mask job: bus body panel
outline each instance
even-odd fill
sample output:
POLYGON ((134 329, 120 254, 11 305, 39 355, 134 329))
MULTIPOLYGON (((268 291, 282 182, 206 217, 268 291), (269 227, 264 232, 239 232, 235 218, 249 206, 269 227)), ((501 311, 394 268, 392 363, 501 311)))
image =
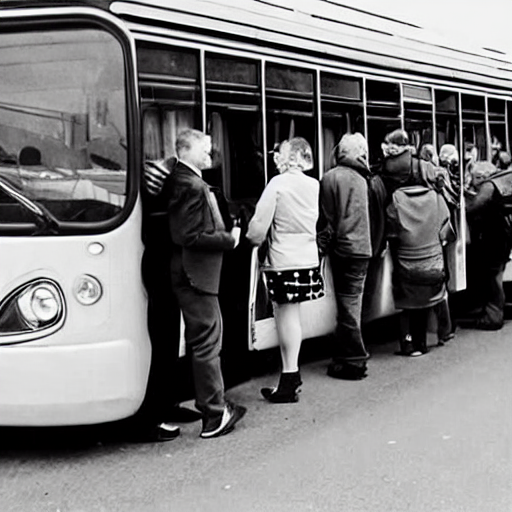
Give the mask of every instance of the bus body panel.
POLYGON ((95 424, 116 420, 132 415, 139 407, 144 394, 148 368, 143 364, 146 358, 132 338, 97 342, 92 338, 88 344, 59 346, 49 345, 44 347, 20 345, 14 345, 0 348, 0 388, 11 391, 0 398, 0 426, 57 426, 95 424))
POLYGON ((396 19, 384 19, 379 15, 344 6, 316 0, 297 6, 295 2, 271 1, 267 2, 247 1, 235 3, 230 0, 192 0, 185 2, 174 2, 172 6, 165 0, 144 0, 135 2, 127 1, 113 1, 109 9, 121 17, 127 18, 133 31, 147 31, 149 26, 156 25, 156 30, 164 33, 163 25, 173 29, 182 30, 186 38, 189 29, 196 31, 198 26, 202 34, 221 34, 223 38, 261 43, 265 51, 272 47, 285 48, 325 56, 352 64, 356 63, 384 70, 387 75, 390 70, 427 75, 474 84, 483 83, 501 88, 506 91, 512 83, 512 63, 498 53, 489 51, 466 42, 460 43, 427 31, 415 25, 396 19))
POLYGON ((0 425, 54 425, 95 423, 128 417, 139 408, 145 393, 151 352, 146 323, 146 300, 140 270, 142 247, 140 235, 141 209, 139 203, 123 225, 111 232, 94 236, 32 238, 31 251, 26 250, 27 239, 23 237, 2 237, 2 264, 0 268, 0 300, 25 283, 38 278, 54 280, 62 290, 66 306, 66 315, 63 326, 52 335, 18 343, 23 336, 0 335, 0 390, 0 425), (75 298, 75 287, 81 275, 95 276, 103 286, 103 295, 95 305, 83 305, 75 298), (90 254, 90 243, 100 243, 105 248, 101 254, 90 254))

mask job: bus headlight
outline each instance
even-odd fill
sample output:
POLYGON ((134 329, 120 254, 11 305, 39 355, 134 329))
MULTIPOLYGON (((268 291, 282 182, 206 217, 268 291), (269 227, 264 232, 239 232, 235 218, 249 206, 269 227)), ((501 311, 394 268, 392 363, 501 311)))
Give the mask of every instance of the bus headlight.
POLYGON ((94 304, 99 301, 102 296, 103 291, 101 284, 98 279, 90 275, 82 275, 77 281, 74 289, 76 298, 81 304, 86 305, 90 305, 94 304))
POLYGON ((38 331, 55 325, 64 318, 64 296, 57 284, 52 281, 44 279, 40 279, 14 290, 0 305, 0 334, 13 334, 38 331))
POLYGON ((42 284, 32 288, 18 298, 18 307, 23 317, 28 324, 36 328, 46 324, 52 321, 59 315, 62 305, 59 300, 59 295, 57 290, 53 286, 46 284, 42 284))

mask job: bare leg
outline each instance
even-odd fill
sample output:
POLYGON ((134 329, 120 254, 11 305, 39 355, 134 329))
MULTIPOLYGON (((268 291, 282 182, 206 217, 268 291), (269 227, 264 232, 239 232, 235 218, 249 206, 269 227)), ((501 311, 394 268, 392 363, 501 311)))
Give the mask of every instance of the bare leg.
POLYGON ((300 303, 288 303, 286 304, 275 304, 274 313, 280 348, 282 361, 282 369, 283 373, 298 372, 298 361, 302 340, 302 332, 300 320, 300 303))

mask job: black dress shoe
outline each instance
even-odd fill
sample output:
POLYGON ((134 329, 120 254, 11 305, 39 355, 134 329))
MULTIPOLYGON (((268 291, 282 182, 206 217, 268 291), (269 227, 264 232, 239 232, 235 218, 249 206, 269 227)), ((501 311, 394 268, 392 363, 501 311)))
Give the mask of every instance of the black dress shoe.
POLYGON ((244 416, 247 410, 245 407, 228 403, 227 402, 223 413, 221 416, 213 418, 205 418, 203 421, 203 429, 200 435, 200 437, 205 439, 219 437, 228 434, 235 428, 235 424, 244 416))
POLYGON ((180 428, 174 425, 167 423, 162 423, 158 425, 153 429, 153 440, 156 442, 161 442, 168 441, 172 440, 176 438, 180 435, 180 428))
POLYGON ((191 423, 202 419, 202 414, 197 411, 176 405, 169 412, 166 416, 166 421, 179 423, 191 423))
POLYGON ((142 443, 161 442, 169 441, 177 438, 180 434, 180 428, 174 425, 167 423, 161 423, 155 426, 144 428, 135 428, 130 438, 134 442, 142 443))
POLYGON ((359 366, 336 363, 330 363, 327 370, 327 375, 333 378, 345 380, 361 380, 367 377, 367 369, 366 365, 359 366))

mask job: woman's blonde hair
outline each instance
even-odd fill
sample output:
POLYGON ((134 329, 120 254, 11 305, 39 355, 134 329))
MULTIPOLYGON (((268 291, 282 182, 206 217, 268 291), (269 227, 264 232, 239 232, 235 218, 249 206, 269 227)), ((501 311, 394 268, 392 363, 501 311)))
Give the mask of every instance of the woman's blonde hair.
POLYGON ((295 162, 304 172, 313 168, 313 153, 310 145, 307 140, 301 137, 294 137, 283 142, 289 145, 290 156, 294 154, 295 162))

